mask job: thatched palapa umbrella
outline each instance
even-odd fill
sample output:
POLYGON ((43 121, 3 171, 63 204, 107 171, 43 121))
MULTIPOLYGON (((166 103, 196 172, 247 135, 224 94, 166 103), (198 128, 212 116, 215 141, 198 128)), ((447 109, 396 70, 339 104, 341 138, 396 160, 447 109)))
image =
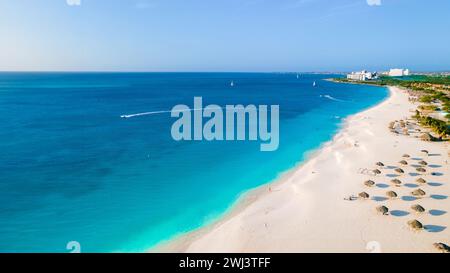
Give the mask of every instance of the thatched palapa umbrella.
POLYGON ((408 162, 405 160, 401 160, 399 163, 402 165, 408 165, 408 162))
POLYGON ((426 169, 421 167, 417 168, 416 167, 416 171, 424 173, 426 172, 426 169))
POLYGON ((419 183, 425 184, 426 182, 426 180, 422 178, 420 178, 416 179, 416 182, 419 183))
POLYGON ((429 152, 428 151, 428 150, 421 150, 421 152, 427 154, 427 156, 429 152))
POLYGON ((381 162, 377 162, 376 165, 380 167, 384 167, 385 165, 381 162))
POLYGON ((371 187, 375 185, 375 182, 371 180, 368 180, 364 182, 364 186, 365 185, 369 187, 371 187))
POLYGON ((409 154, 405 154, 401 157, 408 158, 411 156, 409 154))
POLYGON ((418 162, 420 165, 425 166, 429 164, 427 162, 422 160, 423 161, 418 162))
POLYGON ((396 172, 402 174, 404 173, 404 170, 400 168, 396 168, 395 171, 396 172))
POLYGON ((396 192, 392 191, 388 191, 387 193, 386 191, 386 196, 388 196, 390 198, 396 198, 398 196, 396 192))
POLYGON ((411 206, 411 209, 419 213, 425 212, 425 208, 420 205, 416 204, 416 205, 411 206))
POLYGON ((359 197, 365 199, 369 198, 370 197, 368 193, 364 192, 362 192, 358 194, 359 197))
POLYGON ((415 196, 420 196, 418 197, 426 195, 425 191, 424 191, 421 189, 416 189, 418 190, 414 190, 414 191, 410 193, 415 196))
POLYGON ((432 134, 427 133, 423 133, 420 137, 421 140, 426 141, 432 141, 433 139, 434 138, 430 135, 432 134))
POLYGON ((373 173, 376 175, 381 174, 381 171, 379 169, 375 169, 374 171, 373 169, 373 173))
POLYGON ((399 186, 403 183, 398 179, 392 179, 391 182, 393 184, 396 186, 399 186))
POLYGON ((445 253, 450 253, 450 247, 447 245, 443 243, 434 243, 433 246, 438 250, 445 253))
POLYGON ((387 215, 389 211, 389 209, 385 206, 378 206, 376 209, 376 210, 384 215, 387 215))
POLYGON ((423 229, 423 227, 422 223, 417 220, 412 220, 407 222, 408 226, 409 226, 414 229, 423 229))

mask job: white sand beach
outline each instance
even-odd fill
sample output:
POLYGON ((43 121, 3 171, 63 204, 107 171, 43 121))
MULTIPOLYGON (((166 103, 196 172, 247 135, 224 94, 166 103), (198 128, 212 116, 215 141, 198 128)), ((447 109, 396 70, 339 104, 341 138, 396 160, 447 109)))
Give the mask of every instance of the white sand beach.
POLYGON ((391 96, 379 105, 348 118, 344 127, 331 142, 327 143, 306 162, 281 176, 277 181, 254 190, 245 195, 231 211, 220 220, 208 226, 180 237, 154 250, 166 252, 369 252, 373 251, 390 252, 439 252, 432 244, 439 242, 450 244, 450 190, 448 146, 447 142, 424 142, 417 137, 421 134, 411 132, 410 136, 390 132, 388 125, 391 121, 409 118, 417 106, 409 102, 407 92, 391 86, 391 96), (426 175, 417 175, 416 168, 421 159, 428 163, 426 175), (421 230, 412 230, 406 222, 418 219, 426 228, 421 230), (371 198, 351 201, 343 199, 353 195, 357 196, 361 192, 367 192, 371 198), (411 192, 420 188, 427 193, 423 198, 413 199, 411 192), (388 207, 390 211, 388 215, 379 214, 375 208, 382 205, 388 207), (427 210, 422 213, 416 213, 410 207, 418 203, 427 210), (399 196, 394 199, 386 199, 386 191, 395 191, 399 196), (376 176, 365 173, 364 169, 372 170, 378 168, 382 173, 376 176), (401 187, 394 186, 390 181, 395 178, 402 180, 401 187), (365 186, 364 181, 371 179, 377 184, 372 187, 365 186), (399 176, 393 170, 399 166, 406 172, 399 176), (422 184, 415 182, 420 176, 429 183, 422 184), (386 166, 381 168, 374 164, 380 160, 386 166), (409 163, 406 167, 398 163, 403 159, 409 163), (423 149, 429 150, 429 155, 422 153, 423 149), (403 154, 410 154, 410 158, 402 158, 403 154))

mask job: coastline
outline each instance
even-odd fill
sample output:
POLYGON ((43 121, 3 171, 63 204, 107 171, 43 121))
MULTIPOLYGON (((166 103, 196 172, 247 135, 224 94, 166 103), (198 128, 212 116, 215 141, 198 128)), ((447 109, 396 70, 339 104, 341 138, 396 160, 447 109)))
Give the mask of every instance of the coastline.
MULTIPOLYGON (((410 153, 413 157, 419 153, 423 146, 430 150, 442 154, 441 159, 446 158, 445 143, 424 143, 414 137, 407 140, 415 144, 400 145, 399 139, 406 136, 397 136, 389 132, 387 125, 390 121, 407 117, 413 105, 405 91, 395 87, 389 87, 389 96, 378 104, 346 118, 342 127, 333 138, 311 153, 308 158, 290 170, 283 173, 274 181, 244 193, 222 217, 212 223, 186 234, 182 234, 151 249, 151 252, 324 252, 368 252, 368 242, 376 241, 384 252, 434 252, 431 241, 439 241, 449 237, 449 232, 445 225, 449 220, 447 212, 438 217, 442 225, 432 225, 443 228, 440 232, 426 233, 421 236, 407 229, 406 221, 415 215, 409 214, 397 217, 393 215, 386 217, 377 215, 375 208, 379 205, 398 206, 406 214, 407 207, 416 203, 399 200, 390 200, 382 202, 371 200, 343 201, 344 197, 367 190, 361 183, 370 178, 357 172, 359 168, 373 168, 374 161, 382 161, 394 166, 400 160, 403 153, 410 153), (386 145, 394 145, 394 151, 386 151, 386 145), (398 146, 409 151, 395 151, 398 146), (356 163, 352 158, 358 158, 356 163)), ((448 185, 442 182, 448 180, 449 165, 438 165, 443 169, 443 175, 434 179, 442 183, 440 190, 447 196, 450 191, 448 185)), ((450 208, 448 198, 434 202, 424 199, 422 203, 439 203, 443 212, 450 208)), ((387 189, 376 187, 373 191, 381 197, 387 189)), ((382 184, 390 184, 384 173, 379 177, 386 182, 373 180, 382 184)), ((420 216, 427 219, 437 219, 432 216, 420 216)))

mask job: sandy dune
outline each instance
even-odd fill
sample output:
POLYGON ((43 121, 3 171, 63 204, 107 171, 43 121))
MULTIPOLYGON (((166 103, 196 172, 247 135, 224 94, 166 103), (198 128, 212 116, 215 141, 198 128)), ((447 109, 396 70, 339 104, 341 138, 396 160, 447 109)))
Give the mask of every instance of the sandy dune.
POLYGON ((277 181, 247 193, 233 210, 216 223, 183 236, 157 249, 157 251, 196 252, 404 252, 438 252, 432 245, 436 242, 450 243, 450 186, 447 143, 425 142, 419 140, 416 133, 409 136, 393 134, 387 127, 390 121, 408 118, 415 106, 409 102, 407 93, 397 88, 390 88, 392 94, 387 100, 375 107, 351 117, 346 121, 346 125, 335 138, 312 156, 310 160, 285 174, 277 181), (416 176, 416 166, 421 159, 429 162, 427 175, 416 176), (376 176, 361 173, 364 169, 373 170, 377 161, 383 162, 386 166, 380 169, 382 173, 376 176), (408 227, 407 221, 417 218, 427 229, 414 231, 408 227), (363 191, 369 193, 370 199, 350 201, 343 200, 351 195, 356 195, 363 191), (411 192, 420 188, 426 192, 426 197, 413 200, 411 192), (427 211, 421 214, 414 213, 410 206, 415 204, 421 204, 427 211), (390 209, 389 215, 385 216, 376 211, 376 206, 385 205, 390 209), (398 163, 405 153, 411 155, 408 166, 402 166, 398 163), (385 193, 392 190, 398 194, 399 198, 385 200, 385 193), (367 187, 362 183, 370 178, 377 183, 374 187, 367 187), (400 187, 393 186, 389 181, 395 178, 401 179, 402 183, 400 187), (397 177, 393 167, 402 167, 406 173, 397 177), (414 182, 419 176, 430 182, 424 186, 414 182), (430 152, 429 157, 420 152, 423 148, 430 152), (430 171, 436 172, 438 176, 431 176, 430 171))

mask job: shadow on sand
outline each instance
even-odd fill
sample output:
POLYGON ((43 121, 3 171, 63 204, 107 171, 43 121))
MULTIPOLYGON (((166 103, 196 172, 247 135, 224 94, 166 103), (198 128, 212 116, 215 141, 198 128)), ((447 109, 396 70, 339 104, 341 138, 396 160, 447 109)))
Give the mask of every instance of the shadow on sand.
POLYGON ((400 198, 404 201, 413 201, 417 200, 417 198, 413 196, 403 196, 400 198))
POLYGON ((431 225, 425 225, 424 227, 426 231, 434 233, 441 232, 447 228, 445 226, 431 225))
POLYGON ((430 197, 436 200, 444 200, 448 198, 447 196, 443 195, 430 195, 430 197))
POLYGON ((430 182, 426 184, 430 185, 428 186, 436 187, 444 185, 442 183, 430 182))
POLYGON ((388 200, 388 198, 386 197, 379 196, 376 196, 372 197, 372 201, 373 200, 377 202, 380 202, 388 200))
POLYGON ((406 211, 398 210, 392 210, 394 211, 390 211, 390 214, 397 217, 403 217, 409 215, 410 213, 406 211))
POLYGON ((430 210, 429 213, 431 215, 436 216, 440 216, 446 214, 447 212, 442 210, 438 210, 432 209, 434 210, 430 210))
POLYGON ((400 176, 396 174, 386 174, 386 176, 391 178, 398 177, 400 176))

